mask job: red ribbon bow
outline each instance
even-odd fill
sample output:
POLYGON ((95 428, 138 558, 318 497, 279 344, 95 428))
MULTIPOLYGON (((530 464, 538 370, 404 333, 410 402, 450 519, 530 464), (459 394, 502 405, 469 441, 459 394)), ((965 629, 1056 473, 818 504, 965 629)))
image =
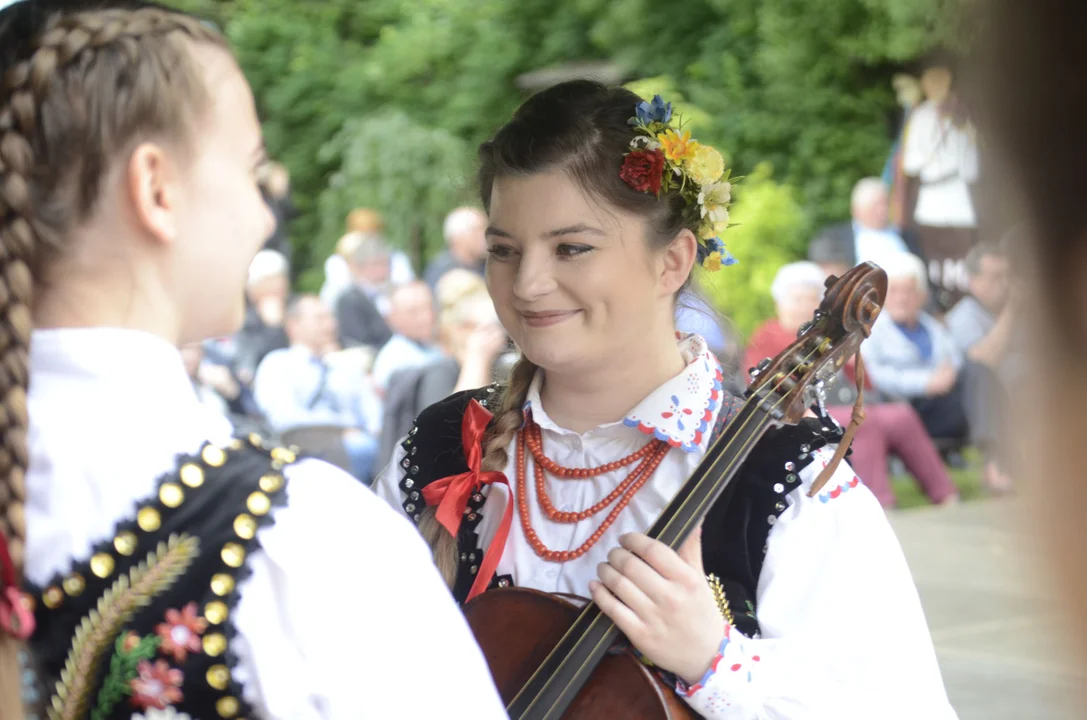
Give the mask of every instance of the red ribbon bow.
MULTIPOLYGON (((462 422, 462 444, 469 471, 432 482, 423 488, 423 496, 427 504, 438 506, 436 519, 456 538, 471 495, 485 484, 504 484, 509 490, 509 482, 503 472, 481 470, 482 444, 492 414, 474 399, 469 404, 462 422)), ((497 533, 489 545, 467 598, 472 599, 486 590, 501 558, 508 537, 512 519, 512 494, 511 490, 497 533)))
POLYGON ((35 627, 35 619, 24 601, 23 595, 19 589, 14 565, 10 556, 6 536, 0 531, 0 629, 20 640, 26 640, 33 634, 35 627))

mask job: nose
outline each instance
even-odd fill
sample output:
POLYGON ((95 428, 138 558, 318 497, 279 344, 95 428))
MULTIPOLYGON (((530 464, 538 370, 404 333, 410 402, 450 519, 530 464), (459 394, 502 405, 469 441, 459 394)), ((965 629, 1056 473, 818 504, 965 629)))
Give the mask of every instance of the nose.
POLYGON ((556 286, 550 254, 542 249, 538 252, 531 248, 524 251, 518 266, 514 287, 514 293, 517 298, 527 303, 538 299, 553 291, 556 286))

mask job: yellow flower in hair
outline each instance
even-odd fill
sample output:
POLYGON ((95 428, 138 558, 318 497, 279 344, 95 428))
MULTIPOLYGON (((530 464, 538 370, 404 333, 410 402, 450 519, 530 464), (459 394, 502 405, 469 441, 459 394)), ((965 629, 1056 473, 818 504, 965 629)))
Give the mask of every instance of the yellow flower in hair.
POLYGON ((722 253, 719 251, 713 251, 703 260, 702 265, 705 270, 712 272, 720 270, 722 266, 722 253))
POLYGON ((722 155, 713 147, 706 145, 700 145, 695 151, 692 157, 685 163, 684 168, 690 178, 702 186, 718 182, 724 173, 725 165, 722 155))
POLYGON ((699 238, 705 240, 724 236, 729 224, 726 210, 726 219, 722 222, 715 222, 707 218, 702 223, 699 230, 699 238))
POLYGON ((677 131, 669 129, 657 135, 657 139, 660 143, 666 158, 676 164, 681 164, 693 158, 700 145, 691 139, 690 131, 677 131))

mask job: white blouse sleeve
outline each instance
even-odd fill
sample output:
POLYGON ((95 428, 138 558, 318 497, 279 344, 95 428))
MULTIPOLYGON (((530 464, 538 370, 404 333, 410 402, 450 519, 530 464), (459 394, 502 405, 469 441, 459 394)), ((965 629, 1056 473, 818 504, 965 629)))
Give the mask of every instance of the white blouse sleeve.
POLYGON ((389 463, 378 476, 371 486, 374 493, 392 507, 400 514, 404 514, 403 501, 403 494, 399 486, 399 482, 403 474, 399 466, 406 454, 400 441, 396 443, 393 455, 389 463))
POLYGON ((318 461, 304 461, 289 469, 288 505, 275 512, 275 524, 259 532, 262 549, 249 560, 253 574, 246 582, 235 615, 240 678, 264 717, 303 720, 331 718, 507 718, 484 659, 463 617, 434 567, 429 550, 409 521, 389 508, 361 484, 335 468, 318 461))
POLYGON ((732 627, 710 671, 696 686, 676 688, 702 717, 735 720, 880 719, 915 718, 946 720, 956 718, 945 692, 920 602, 903 554, 879 504, 844 462, 814 499, 806 497, 810 486, 833 453, 824 448, 800 475, 803 484, 791 493, 789 506, 771 530, 757 595, 760 638, 746 638, 732 627))

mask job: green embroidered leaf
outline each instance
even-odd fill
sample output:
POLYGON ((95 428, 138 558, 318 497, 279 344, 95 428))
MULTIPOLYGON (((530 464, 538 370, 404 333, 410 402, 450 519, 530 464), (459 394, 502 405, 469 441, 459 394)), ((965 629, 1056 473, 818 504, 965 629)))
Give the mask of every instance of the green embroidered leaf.
POLYGON ((121 633, 114 643, 115 651, 110 663, 110 668, 99 694, 95 709, 91 713, 91 720, 106 720, 118 703, 131 693, 131 681, 137 677, 139 661, 153 659, 161 643, 161 639, 156 636, 145 636, 130 650, 125 650, 126 634, 121 633))
POLYGON ((99 600, 96 610, 92 610, 83 620, 76 632, 52 701, 52 708, 48 713, 50 720, 75 720, 84 716, 87 712, 92 683, 111 640, 141 607, 147 606, 153 598, 169 588, 188 568, 199 553, 199 539, 184 534, 171 536, 125 575, 121 575, 99 600))

